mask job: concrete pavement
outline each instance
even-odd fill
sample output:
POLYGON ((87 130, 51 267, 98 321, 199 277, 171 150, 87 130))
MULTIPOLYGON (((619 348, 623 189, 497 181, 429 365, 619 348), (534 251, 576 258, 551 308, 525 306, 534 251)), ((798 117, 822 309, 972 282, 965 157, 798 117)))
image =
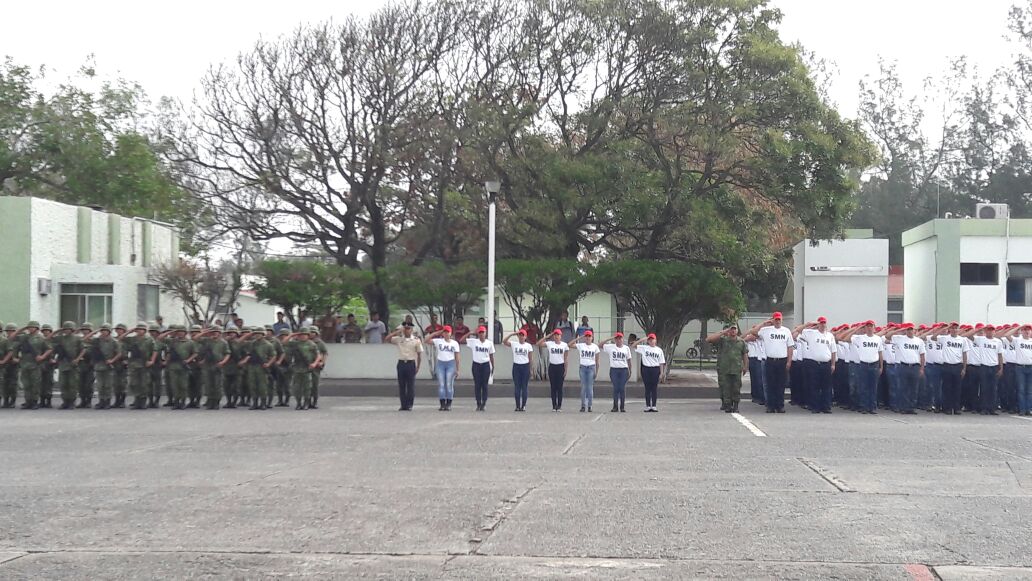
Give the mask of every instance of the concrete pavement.
POLYGON ((600 400, 592 414, 576 413, 577 402, 569 399, 562 414, 551 413, 547 399, 531 399, 528 413, 514 414, 508 397, 493 398, 486 413, 473 412, 473 401, 461 398, 452 412, 436 412, 436 401, 420 399, 414 412, 399 413, 393 398, 324 398, 320 410, 128 411, 0 411, 0 579, 270 578, 507 579, 574 577, 596 579, 646 578, 954 579, 1031 578, 1032 498, 1032 421, 1015 417, 859 415, 766 414, 746 403, 740 418, 718 412, 716 400, 660 400, 660 414, 643 414, 637 401, 623 414, 611 414, 600 400))

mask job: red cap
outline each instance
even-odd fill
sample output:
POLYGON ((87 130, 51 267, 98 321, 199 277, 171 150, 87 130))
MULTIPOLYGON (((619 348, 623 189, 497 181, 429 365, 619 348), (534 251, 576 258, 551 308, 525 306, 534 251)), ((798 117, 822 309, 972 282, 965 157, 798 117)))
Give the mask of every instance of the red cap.
POLYGON ((783 317, 781 312, 774 312, 771 318, 774 319, 782 319, 783 317))
POLYGON ((920 330, 925 330, 929 328, 924 324, 920 324, 918 328, 920 330))
POLYGON ((868 320, 864 322, 864 324, 865 326, 870 325, 875 325, 875 321, 871 320, 868 320))
POLYGON ((527 331, 523 329, 520 329, 517 333, 518 335, 527 336, 527 331))
POLYGON ((986 325, 982 328, 985 330, 991 330, 995 331, 996 329, 996 327, 991 324, 987 325, 986 325))
POLYGON ((555 329, 552 334, 555 335, 562 335, 562 331, 559 329, 555 329))
POLYGON ((822 316, 817 319, 818 324, 819 323, 827 323, 827 321, 826 317, 822 316))
POLYGON ((588 330, 584 332, 584 336, 593 336, 593 332, 590 330, 588 330))
POLYGON ((484 332, 485 334, 487 331, 487 330, 486 326, 479 326, 477 330, 478 333, 484 332))
POLYGON ((655 333, 649 333, 647 336, 648 339, 656 339, 657 337, 655 333))
POLYGON ((1032 324, 1026 324, 1021 326, 1021 329, 1027 329, 1025 328, 1032 329, 1032 324))
POLYGON ((978 323, 975 325, 975 329, 981 329, 985 327, 986 326, 982 323, 978 323))
POLYGON ((876 327, 875 330, 876 332, 880 332, 884 329, 881 327, 876 327))
POLYGON ((616 332, 614 336, 616 338, 620 338, 624 337, 624 334, 621 332, 616 332))
POLYGON ((450 325, 446 325, 443 327, 443 331, 446 332, 451 333, 453 330, 451 326, 450 325))
POLYGON ((948 327, 959 327, 959 323, 954 321, 954 322, 949 323, 948 327))

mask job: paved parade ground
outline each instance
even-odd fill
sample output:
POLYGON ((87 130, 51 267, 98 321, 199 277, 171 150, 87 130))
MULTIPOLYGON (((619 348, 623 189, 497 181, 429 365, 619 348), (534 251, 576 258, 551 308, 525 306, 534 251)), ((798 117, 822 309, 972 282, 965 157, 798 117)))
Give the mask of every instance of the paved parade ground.
POLYGON ((531 399, 528 413, 514 414, 508 398, 493 398, 486 413, 475 413, 471 399, 458 400, 453 412, 438 412, 436 400, 419 400, 415 412, 399 413, 392 398, 323 398, 320 411, 127 411, 0 411, 0 579, 266 578, 507 579, 574 577, 583 579, 738 578, 936 579, 1032 578, 1032 541, 1032 420, 1006 416, 811 415, 793 408, 783 415, 768 415, 745 402, 741 419, 718 412, 716 400, 660 401, 660 414, 642 414, 637 400, 625 414, 613 414, 599 401, 593 414, 577 413, 574 400, 562 414, 551 413, 547 399, 531 399))

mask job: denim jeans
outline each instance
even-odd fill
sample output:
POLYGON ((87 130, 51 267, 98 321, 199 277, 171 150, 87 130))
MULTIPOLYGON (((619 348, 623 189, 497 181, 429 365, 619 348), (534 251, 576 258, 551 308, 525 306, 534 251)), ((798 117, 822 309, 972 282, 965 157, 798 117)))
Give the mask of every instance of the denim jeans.
POLYGON ((514 388, 514 395, 516 407, 522 409, 525 407, 528 396, 528 387, 530 376, 530 363, 524 364, 513 364, 512 373, 514 388))
POLYGON ((888 386, 888 407, 893 410, 899 410, 901 406, 901 393, 900 370, 899 364, 887 364, 885 367, 885 373, 888 386))
POLYGON ((1019 413, 1027 413, 1032 410, 1032 365, 1015 365, 1015 376, 1017 388, 1017 400, 1019 413))
POLYGON ((752 401, 760 404, 764 404, 766 400, 764 385, 764 368, 765 360, 757 358, 749 358, 750 389, 752 401))
POLYGON ((859 403, 858 408, 865 411, 876 411, 877 405, 877 395, 879 376, 879 363, 876 362, 872 363, 858 363, 858 379, 859 383, 857 391, 858 399, 859 403))
POLYGON ((589 366, 581 365, 579 369, 579 373, 581 388, 581 407, 592 408, 593 398, 593 391, 596 368, 594 365, 589 366))
POLYGON ((856 410, 861 409, 860 386, 860 371, 862 364, 858 362, 850 362, 848 368, 848 376, 847 378, 849 386, 848 390, 849 396, 849 408, 856 410))
POLYGON ((626 387, 629 377, 629 368, 610 368, 610 377, 613 387, 613 407, 623 409, 625 404, 626 391, 626 387))
MULTIPOLYGON (((962 364, 940 364, 940 374, 942 397, 942 409, 949 412, 960 411, 962 406, 962 395, 961 397, 963 379, 961 377, 962 364)), ((976 368, 969 367, 966 373, 971 373, 971 370, 976 368)))
POLYGON ((914 410, 917 403, 920 375, 920 365, 909 365, 897 364, 897 378, 896 382, 898 387, 897 391, 896 406, 899 411, 909 412, 914 410))
POLYGON ((770 410, 784 409, 784 394, 786 382, 786 358, 775 359, 767 358, 765 367, 766 408, 770 410))
POLYGON ((933 406, 937 408, 941 408, 941 370, 939 364, 926 364, 924 377, 920 384, 920 391, 917 406, 919 408, 925 409, 933 406))
POLYGON ((456 364, 455 360, 445 361, 438 360, 436 364, 439 399, 452 400, 454 395, 454 384, 456 373, 456 364))

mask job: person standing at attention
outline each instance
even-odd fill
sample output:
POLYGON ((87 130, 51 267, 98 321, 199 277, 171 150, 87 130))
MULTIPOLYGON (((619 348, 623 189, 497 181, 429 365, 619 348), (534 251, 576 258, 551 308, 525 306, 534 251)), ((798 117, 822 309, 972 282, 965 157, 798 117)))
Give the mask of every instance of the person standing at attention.
POLYGON ((786 377, 791 368, 795 343, 790 330, 782 325, 783 313, 775 312, 770 319, 755 326, 746 334, 745 341, 758 340, 762 343, 764 352, 767 358, 765 362, 765 380, 767 413, 784 413, 784 394, 786 383, 786 377))
POLYGON ((511 333, 503 339, 502 343, 513 350, 513 364, 512 373, 514 388, 514 394, 516 406, 514 412, 524 412, 528 396, 528 388, 532 359, 532 354, 534 350, 533 344, 527 341, 527 332, 523 328, 515 333, 511 333), (512 342, 511 339, 514 335, 518 337, 517 342, 512 342))
POLYGON ((806 345, 806 371, 809 376, 805 378, 806 392, 808 398, 807 405, 812 413, 831 413, 832 397, 832 378, 835 372, 837 361, 838 342, 835 336, 827 330, 827 319, 821 315, 816 322, 805 325, 797 338, 806 345))
POLYGON ((487 326, 482 326, 478 328, 476 336, 472 336, 467 332, 466 344, 472 351, 472 368, 471 373, 474 381, 475 395, 477 406, 477 411, 485 411, 488 394, 488 385, 494 366, 494 360, 495 348, 493 342, 487 339, 487 326))
POLYGON ((570 345, 562 340, 563 331, 557 327, 550 338, 542 338, 538 343, 538 347, 544 347, 548 353, 548 377, 550 384, 550 391, 553 408, 553 412, 560 412, 563 400, 563 386, 567 368, 567 358, 570 345))
POLYGON ((573 340, 569 345, 578 349, 580 362, 579 369, 579 375, 581 387, 581 405, 580 412, 592 412, 594 382, 597 377, 600 352, 599 347, 593 341, 593 331, 589 329, 583 335, 573 340))
POLYGON ((440 406, 439 411, 450 411, 454 395, 454 383, 458 379, 460 359, 459 354, 459 343, 452 338, 452 328, 446 325, 442 329, 427 336, 425 342, 434 346, 436 353, 436 365, 440 406))
POLYGON ((656 334, 648 333, 646 338, 638 341, 632 345, 641 357, 641 374, 645 389, 645 407, 644 412, 658 413, 658 386, 666 364, 664 351, 657 344, 658 340, 656 334))
POLYGON ((613 387, 613 406, 611 412, 625 412, 626 385, 629 379, 629 363, 631 359, 631 348, 624 343, 624 336, 622 332, 617 332, 613 337, 604 341, 600 344, 609 357, 610 369, 610 377, 613 387))
POLYGON ((414 401, 414 383, 416 375, 421 366, 423 343, 413 334, 414 324, 406 320, 399 329, 386 336, 384 340, 398 346, 397 378, 398 376, 400 406, 399 411, 411 411, 414 401))
POLYGON ((728 413, 738 413, 741 396, 742 377, 749 368, 749 350, 747 344, 740 338, 737 326, 731 325, 720 332, 713 333, 705 338, 706 342, 718 346, 717 359, 718 382, 722 404, 721 411, 728 413))

